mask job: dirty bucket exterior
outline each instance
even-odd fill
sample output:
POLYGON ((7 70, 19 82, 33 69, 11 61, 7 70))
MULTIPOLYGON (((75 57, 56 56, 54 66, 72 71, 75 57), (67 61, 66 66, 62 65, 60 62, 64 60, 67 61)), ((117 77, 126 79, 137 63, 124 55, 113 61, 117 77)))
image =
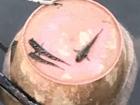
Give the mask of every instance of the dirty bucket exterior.
MULTIPOLYGON (((131 36, 128 32, 115 18, 106 8, 94 1, 86 0, 69 0, 67 1, 63 0, 59 2, 64 6, 42 6, 37 9, 33 13, 29 18, 23 27, 18 33, 13 40, 6 55, 5 60, 3 71, 4 74, 38 101, 44 105, 126 105, 129 97, 134 85, 137 72, 137 64, 134 51, 133 42, 131 36), (63 45, 67 44, 68 40, 70 43, 69 50, 71 46, 70 57, 66 58, 58 54, 58 50, 54 50, 55 54, 59 56, 70 63, 70 66, 63 64, 55 62, 66 69, 66 71, 62 71, 58 68, 38 63, 30 57, 28 53, 33 52, 33 48, 30 46, 28 41, 33 38, 38 41, 44 48, 48 45, 48 50, 52 50, 51 47, 56 45, 55 49, 63 49, 63 45), (91 50, 91 52, 95 52, 95 56, 92 56, 93 53, 89 53, 89 61, 85 59, 81 62, 75 62, 72 58, 74 59, 76 52, 72 52, 74 48, 82 48, 82 44, 87 42, 92 39, 93 35, 97 35, 96 34, 101 27, 103 30, 96 43, 97 43, 91 50), (103 63, 101 72, 96 72, 91 70, 90 68, 98 70, 99 64, 94 66, 94 59, 92 62, 92 58, 98 58, 100 54, 96 55, 98 52, 102 52, 107 58, 103 61, 102 57, 98 60, 102 60, 103 63), (99 44, 107 40, 109 40, 108 46, 103 47, 99 44), (15 40, 19 42, 13 52, 12 44, 15 40), (88 27, 89 27, 93 30, 88 31, 90 35, 82 31, 88 27), (82 17, 83 13, 82 10, 86 10, 85 17, 82 17), (46 27, 50 27, 47 29, 55 29, 52 32, 47 30, 46 27), (42 45, 44 41, 48 40, 48 44, 42 45), (61 42, 66 42, 60 45, 58 39, 61 39, 61 42), (76 31, 79 30, 79 36, 75 34, 76 31), (82 37, 84 37, 79 45, 77 45, 78 41, 80 42, 82 37), (109 53, 108 51, 109 48, 115 48, 112 50, 109 53), (57 31, 63 35, 61 36, 57 35, 57 31), (74 22, 77 22, 79 26, 78 28, 74 22), (61 30, 68 33, 61 33, 61 30), (67 38, 63 38, 67 35, 64 34, 68 34, 67 38), (57 30, 55 31, 59 26, 59 31, 57 30), (70 38, 73 42, 71 44, 70 38), (100 49, 97 47, 96 46, 100 46, 100 49), (77 10, 76 7, 80 7, 77 10), (76 15, 78 19, 76 21, 76 15), (78 66, 80 70, 78 72, 78 66), (55 21, 58 19, 60 21, 55 21), (54 39, 56 43, 53 42, 54 39), (108 52, 106 54, 103 52, 108 52), (71 16, 70 18, 67 16, 71 16), (75 42, 72 40, 76 40, 75 42), (63 78, 59 78, 63 76, 63 78), (86 75, 85 77, 82 75, 86 75), (54 35, 52 33, 56 34, 54 35)), ((2 90, 1 95, 5 105, 20 105, 20 103, 2 90)))

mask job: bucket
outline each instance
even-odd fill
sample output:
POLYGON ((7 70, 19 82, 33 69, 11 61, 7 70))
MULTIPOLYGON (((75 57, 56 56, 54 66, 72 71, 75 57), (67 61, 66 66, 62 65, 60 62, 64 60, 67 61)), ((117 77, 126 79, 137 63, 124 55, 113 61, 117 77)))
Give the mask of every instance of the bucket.
MULTIPOLYGON (((28 19, 23 27, 17 34, 13 40, 6 55, 4 64, 3 69, 3 73, 12 81, 19 86, 31 96, 35 98, 39 102, 43 105, 126 105, 127 102, 134 85, 137 72, 137 64, 132 40, 128 32, 117 20, 108 9, 103 6, 95 1, 87 0, 61 0, 58 2, 62 5, 57 5, 41 6, 34 11, 28 19), (18 42, 16 46, 12 46, 14 42, 18 42)), ((1 95, 5 105, 21 105, 18 101, 14 99, 6 93, 2 91, 1 95)))

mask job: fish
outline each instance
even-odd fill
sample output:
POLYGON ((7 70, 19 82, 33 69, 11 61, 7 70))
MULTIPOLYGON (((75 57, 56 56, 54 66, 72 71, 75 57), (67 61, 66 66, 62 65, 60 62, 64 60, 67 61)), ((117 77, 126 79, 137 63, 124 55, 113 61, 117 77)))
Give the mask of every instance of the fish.
POLYGON ((80 50, 75 50, 73 51, 78 52, 76 56, 75 62, 76 60, 76 62, 80 62, 84 59, 87 58, 89 61, 89 58, 87 57, 90 50, 92 46, 95 42, 99 35, 99 33, 100 35, 103 30, 102 28, 95 36, 83 49, 79 51, 80 50))
POLYGON ((34 49, 36 54, 41 55, 43 55, 51 59, 52 60, 58 61, 63 63, 69 66, 71 65, 67 63, 63 60, 62 60, 59 58, 50 53, 43 48, 42 48, 40 44, 38 44, 32 37, 29 41, 29 43, 33 49, 34 49))
POLYGON ((17 46, 18 42, 19 41, 14 40, 12 43, 10 49, 11 47, 11 49, 10 62, 12 63, 14 58, 17 46))
POLYGON ((62 68, 54 63, 53 63, 42 58, 34 52, 30 52, 28 55, 33 59, 36 61, 40 62, 41 63, 47 64, 58 68, 64 71, 65 69, 62 68))

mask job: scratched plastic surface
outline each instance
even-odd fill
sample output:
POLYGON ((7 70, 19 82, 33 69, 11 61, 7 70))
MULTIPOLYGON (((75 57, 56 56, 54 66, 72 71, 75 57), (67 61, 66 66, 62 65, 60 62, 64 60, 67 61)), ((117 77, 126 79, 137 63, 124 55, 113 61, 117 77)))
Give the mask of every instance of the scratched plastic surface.
MULTIPOLYGON (((18 0, 11 0, 13 1, 5 0, 1 0, 0 3, 0 15, 1 22, 0 20, 0 39, 7 45, 8 45, 10 41, 11 41, 15 34, 20 28, 23 24, 26 19, 30 14, 32 10, 36 7, 36 5, 32 3, 18 0), (8 27, 8 31, 7 29, 8 27)), ((104 4, 113 11, 113 12, 118 18, 128 29, 137 39, 134 39, 134 42, 138 59, 139 60, 140 60, 138 55, 140 54, 139 47, 140 44, 139 37, 140 30, 138 29, 140 26, 138 21, 139 21, 140 16, 139 12, 140 6, 139 8, 140 2, 140 1, 136 0, 132 1, 132 0, 112 0, 111 2, 107 1, 105 2, 101 2, 104 4)), ((137 82, 136 86, 129 103, 131 105, 139 105, 139 91, 140 87, 138 82, 137 82)), ((1 65, 3 61, 2 62, 3 56, 4 55, 0 50, 1 54, 1 65)), ((139 74, 138 77, 137 81, 140 81, 139 80, 139 74)), ((103 1, 105 0, 101 0, 103 1)))

